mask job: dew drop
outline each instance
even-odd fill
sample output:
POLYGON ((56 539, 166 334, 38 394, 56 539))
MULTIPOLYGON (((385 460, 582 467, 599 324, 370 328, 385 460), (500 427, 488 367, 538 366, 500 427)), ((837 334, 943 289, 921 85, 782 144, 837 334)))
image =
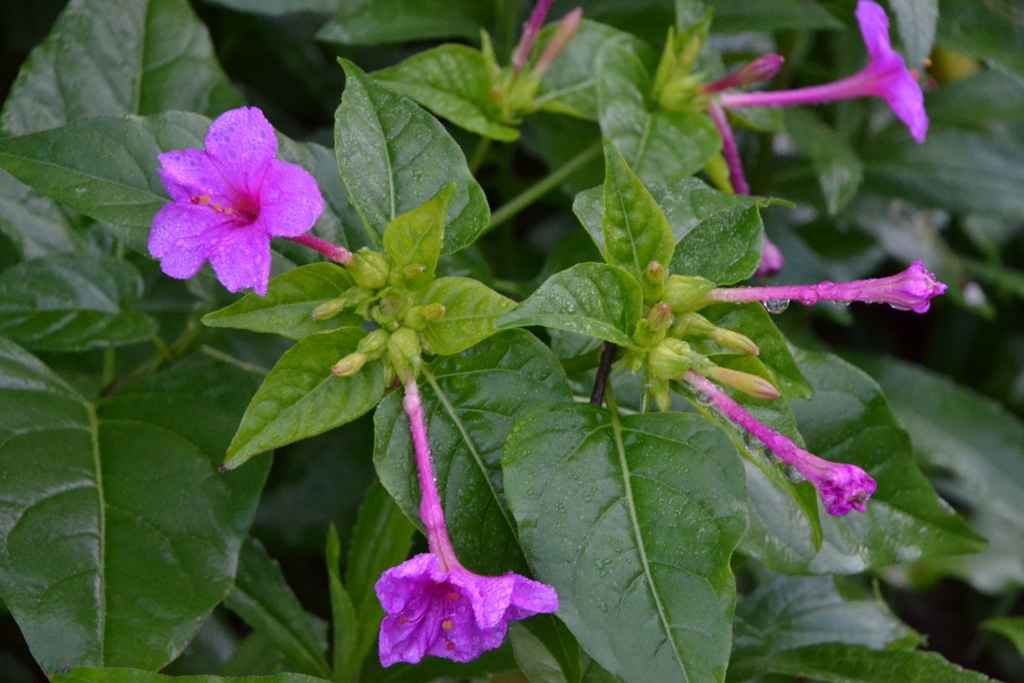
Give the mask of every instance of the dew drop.
POLYGON ((804 476, 792 465, 787 463, 782 468, 785 476, 791 483, 798 484, 806 480, 804 476))
POLYGON ((762 302, 767 312, 771 314, 779 314, 783 312, 788 308, 790 301, 786 299, 769 299, 762 302))
POLYGON ((706 396, 702 393, 696 392, 694 398, 697 403, 702 406, 707 407, 711 405, 711 399, 706 396))
POLYGON ((764 452, 766 457, 770 462, 774 464, 778 464, 783 462, 781 458, 776 454, 775 454, 773 450, 769 448, 765 448, 764 452))
POLYGON ((838 301, 833 301, 833 302, 836 306, 845 307, 850 305, 852 301, 842 300, 836 300, 838 301))

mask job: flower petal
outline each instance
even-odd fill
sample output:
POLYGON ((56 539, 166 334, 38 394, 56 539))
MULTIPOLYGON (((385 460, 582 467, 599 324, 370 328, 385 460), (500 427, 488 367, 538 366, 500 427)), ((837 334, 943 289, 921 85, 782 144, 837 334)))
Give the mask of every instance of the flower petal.
POLYGON ((209 258, 219 280, 232 293, 248 287, 252 287, 261 296, 266 295, 271 261, 269 237, 257 223, 250 226, 233 227, 225 232, 212 248, 209 258))
POLYGON ((258 196, 260 187, 267 165, 277 152, 278 145, 273 128, 259 109, 254 107, 245 107, 225 112, 211 124, 205 142, 206 152, 218 165, 227 181, 239 192, 252 197, 258 196))
POLYGON ((871 0, 859 0, 855 12, 867 49, 872 60, 883 59, 893 52, 889 35, 889 20, 883 8, 871 0))
POLYGON ((923 143, 929 126, 929 119, 924 108, 923 93, 918 82, 906 68, 902 58, 898 54, 893 53, 894 62, 898 60, 898 68, 894 66, 884 80, 880 80, 876 88, 878 94, 886 100, 894 112, 908 127, 915 140, 919 143, 923 143))
POLYGON ((205 151, 194 149, 172 151, 158 155, 162 168, 158 169, 165 187, 173 199, 180 201, 190 201, 192 197, 207 195, 214 201, 228 204, 227 198, 235 194, 219 168, 205 151))
POLYGON ((182 203, 168 203, 155 216, 148 242, 149 252, 161 261, 161 268, 168 276, 184 279, 195 275, 223 233, 231 228, 232 222, 205 207, 182 203))
POLYGON ((261 186, 259 198, 259 221, 270 236, 294 237, 308 231, 323 212, 324 202, 315 179, 303 169, 297 165, 275 159, 271 160, 261 186))
POLYGON ((557 611, 559 607, 559 602, 557 594, 554 588, 543 583, 531 580, 516 574, 511 574, 514 579, 514 585, 509 606, 502 619, 506 622, 523 619, 538 613, 551 613, 557 611))
POLYGON ((491 628, 501 622, 510 603, 515 583, 515 574, 511 573, 497 577, 485 577, 461 568, 451 572, 449 580, 463 591, 470 603, 478 625, 482 629, 491 628))
POLYGON ((423 585, 429 585, 441 571, 437 557, 430 553, 422 553, 384 572, 375 585, 375 591, 386 613, 394 615, 404 610, 407 604, 423 590, 423 585))

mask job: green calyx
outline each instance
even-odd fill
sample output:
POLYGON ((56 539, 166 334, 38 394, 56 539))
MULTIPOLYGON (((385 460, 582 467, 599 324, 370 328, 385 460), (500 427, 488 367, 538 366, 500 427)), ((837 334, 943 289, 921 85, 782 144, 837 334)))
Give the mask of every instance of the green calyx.
POLYGON ((354 263, 346 267, 358 286, 370 289, 381 289, 388 283, 389 269, 387 260, 384 255, 364 247, 354 254, 354 263))
POLYGON ((653 95, 663 109, 670 111, 702 111, 709 98, 699 93, 699 88, 704 79, 703 74, 691 72, 710 31, 712 12, 710 8, 700 20, 684 32, 677 36, 670 26, 665 47, 656 72, 653 87, 653 95))
POLYGON ((423 348, 419 335, 416 331, 406 327, 401 327, 392 334, 387 341, 387 353, 390 364, 402 377, 410 373, 414 378, 418 376, 422 363, 422 357, 423 348))
POLYGON ((667 381, 679 379, 687 371, 694 368, 702 368, 712 365, 708 359, 694 350, 692 346, 684 341, 670 337, 663 340, 649 352, 647 359, 647 367, 653 375, 667 381))
POLYGON ((717 286, 711 281, 701 277, 693 276, 670 275, 666 280, 663 286, 661 299, 669 305, 674 314, 683 314, 698 310, 709 303, 703 298, 717 286))

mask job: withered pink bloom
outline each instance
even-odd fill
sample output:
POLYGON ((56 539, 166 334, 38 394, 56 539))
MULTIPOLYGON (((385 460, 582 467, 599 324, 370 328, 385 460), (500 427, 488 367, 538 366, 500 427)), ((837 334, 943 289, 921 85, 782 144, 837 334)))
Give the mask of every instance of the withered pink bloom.
POLYGON ((758 421, 718 387, 696 371, 691 370, 684 375, 684 379, 702 394, 718 409, 731 420, 762 441, 780 459, 794 468, 816 487, 829 515, 842 516, 853 510, 865 512, 867 502, 876 489, 876 481, 861 468, 855 465, 829 462, 799 447, 789 439, 758 421))
POLYGON ((811 104, 869 96, 877 96, 885 99, 898 117, 908 126, 913 137, 919 142, 924 142, 929 123, 923 104, 923 94, 914 72, 909 71, 902 57, 892 49, 889 34, 889 21, 882 7, 871 0, 859 0, 855 13, 871 59, 864 69, 850 76, 828 84, 792 90, 746 93, 726 93, 721 95, 720 100, 723 107, 764 106, 777 106, 811 104))
POLYGON ((403 406, 409 416, 422 493, 420 516, 427 530, 430 552, 419 555, 385 572, 374 587, 387 615, 382 621, 379 639, 379 654, 383 667, 400 661, 417 663, 426 653, 462 662, 473 660, 486 650, 498 647, 505 637, 508 622, 522 619, 535 614, 553 612, 558 609, 558 598, 553 588, 511 572, 497 577, 482 576, 465 569, 458 560, 449 538, 433 473, 425 422, 417 383, 407 376, 403 406))
POLYGON ((251 286, 260 295, 266 294, 271 262, 270 237, 277 236, 295 238, 310 230, 323 210, 323 200, 315 180, 299 166, 276 159, 278 143, 271 125, 258 108, 241 108, 226 112, 211 124, 205 142, 205 150, 190 149, 159 154, 162 168, 158 170, 173 201, 161 208, 155 216, 148 244, 151 254, 161 260, 161 268, 168 276, 184 279, 194 275, 208 259, 220 281, 232 293, 251 286))

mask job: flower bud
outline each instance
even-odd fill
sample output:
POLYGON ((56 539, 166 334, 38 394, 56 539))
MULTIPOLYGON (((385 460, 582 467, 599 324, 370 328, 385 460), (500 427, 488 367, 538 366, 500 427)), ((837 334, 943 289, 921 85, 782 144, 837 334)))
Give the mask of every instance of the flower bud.
POLYGON ((699 89, 700 94, 709 94, 733 88, 741 87, 774 77, 782 67, 785 60, 781 55, 773 54, 767 54, 759 57, 738 70, 719 80, 702 85, 699 89))
POLYGON ((764 399, 770 399, 779 398, 780 393, 769 381, 755 375, 741 371, 710 365, 703 368, 699 371, 707 377, 727 386, 734 388, 755 398, 764 399))
POLYGON ((422 346, 416 331, 406 327, 401 327, 390 336, 387 343, 388 357, 395 369, 403 376, 407 373, 411 373, 414 377, 418 375, 421 363, 422 346))
POLYGON ((324 302, 312 310, 311 317, 317 321, 327 320, 337 316, 348 307, 348 301, 344 296, 324 302))
POLYGON ((716 287, 713 282, 697 276, 689 276, 671 275, 666 280, 662 294, 662 300, 669 304, 673 313, 679 314, 686 313, 696 310, 702 306, 704 296, 716 287))
POLYGON ((357 352, 364 354, 371 360, 381 357, 385 351, 390 334, 385 329, 378 329, 371 332, 361 339, 357 346, 357 352))
POLYGON ((651 380, 650 392, 660 412, 669 412, 671 405, 671 396, 669 392, 668 380, 654 375, 651 380))
POLYGON ((342 359, 332 367, 333 374, 339 378, 345 378, 353 375, 360 371, 368 359, 365 354, 356 352, 348 355, 342 359))
POLYGON ((540 77, 552 64, 578 30, 583 16, 583 8, 577 8, 564 16, 560 22, 555 33, 548 42, 544 51, 532 71, 532 76, 540 77))
POLYGON ((633 336, 637 346, 644 347, 651 347, 663 340, 667 334, 667 326, 657 331, 653 329, 648 319, 645 318, 638 321, 633 336))
POLYGON ((403 320, 403 326, 416 330, 421 331, 429 324, 443 318, 446 312, 445 307, 441 304, 436 302, 425 306, 419 306, 411 308, 406 314, 403 320))
POLYGON ((669 328, 672 324, 672 312, 670 306, 664 302, 660 302, 653 306, 647 318, 648 324, 652 332, 660 332, 669 328))
POLYGON ((715 327, 707 336, 724 348, 734 351, 741 354, 755 356, 759 356, 759 349, 755 343, 749 338, 739 333, 719 327, 715 327))
POLYGON ((647 269, 647 276, 648 284, 654 286, 661 285, 668 275, 668 269, 657 261, 651 261, 647 269))
POLYGON ((378 307, 381 314, 390 321, 397 321, 402 319, 412 301, 412 295, 403 289, 397 288, 389 288, 381 298, 378 307))
POLYGON ((677 338, 683 338, 687 336, 708 337, 724 348, 743 354, 755 356, 759 355, 759 350, 755 343, 746 336, 736 332, 715 326, 698 313, 693 312, 679 317, 678 321, 673 325, 670 334, 677 338))
POLYGON ((388 282, 389 268, 385 256, 364 247, 354 254, 352 266, 348 266, 348 271, 359 286, 371 289, 378 289, 384 287, 388 282))
POLYGON ((652 349, 648 356, 648 367, 655 376, 667 380, 673 380, 681 378, 684 373, 694 367, 701 367, 709 363, 707 359, 697 352, 686 342, 673 338, 666 338, 652 349))

